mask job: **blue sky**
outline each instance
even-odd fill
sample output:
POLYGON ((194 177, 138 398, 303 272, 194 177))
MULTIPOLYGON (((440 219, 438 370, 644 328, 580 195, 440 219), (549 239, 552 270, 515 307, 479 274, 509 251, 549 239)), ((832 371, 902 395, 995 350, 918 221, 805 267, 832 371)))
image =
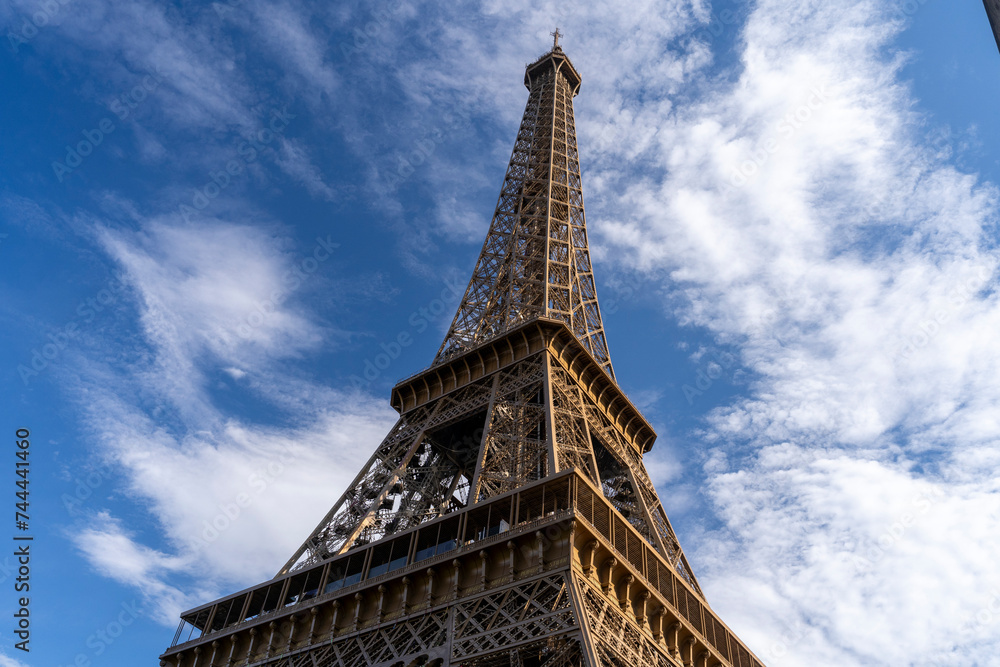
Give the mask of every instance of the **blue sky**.
MULTIPOLYGON (((522 67, 547 49, 556 25, 584 83, 575 108, 595 273, 617 378, 660 433, 647 465, 711 605, 768 665, 996 665, 1000 642, 1000 431, 998 245, 1000 58, 982 4, 924 0, 762 0, 748 4, 678 0, 586 3, 305 3, 294 0, 236 0, 216 3, 11 0, 0 7, 5 49, 0 56, 0 344, 3 431, 31 430, 32 652, 15 651, 12 622, 0 623, 0 667, 151 664, 171 640, 179 611, 273 576, 331 505, 394 421, 387 394, 395 381, 429 365, 455 310, 488 226, 526 98, 522 67), (241 493, 252 499, 227 526, 226 510, 241 493), (370 366, 387 349, 394 357, 386 368, 370 366)), ((9 562, 0 557, 0 608, 9 620, 17 602, 9 562)))

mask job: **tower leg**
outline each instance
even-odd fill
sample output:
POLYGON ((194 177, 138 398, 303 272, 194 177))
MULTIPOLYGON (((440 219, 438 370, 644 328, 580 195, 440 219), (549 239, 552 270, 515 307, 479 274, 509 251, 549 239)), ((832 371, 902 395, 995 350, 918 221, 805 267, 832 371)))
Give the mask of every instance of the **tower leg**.
POLYGON ((583 657, 582 664, 588 667, 601 667, 595 648, 588 618, 583 602, 583 595, 575 573, 571 573, 569 577, 569 584, 571 600, 574 615, 578 618, 581 629, 581 641, 583 657))

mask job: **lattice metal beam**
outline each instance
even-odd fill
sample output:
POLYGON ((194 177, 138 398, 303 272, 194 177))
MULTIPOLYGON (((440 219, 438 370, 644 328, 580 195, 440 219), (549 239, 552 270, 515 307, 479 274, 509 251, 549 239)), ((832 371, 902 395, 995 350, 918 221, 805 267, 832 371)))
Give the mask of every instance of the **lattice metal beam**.
POLYGON ((614 375, 600 313, 588 245, 573 105, 581 81, 561 48, 557 48, 529 66, 525 82, 530 94, 490 228, 464 297, 435 361, 441 362, 538 316, 563 320, 613 379, 614 375))

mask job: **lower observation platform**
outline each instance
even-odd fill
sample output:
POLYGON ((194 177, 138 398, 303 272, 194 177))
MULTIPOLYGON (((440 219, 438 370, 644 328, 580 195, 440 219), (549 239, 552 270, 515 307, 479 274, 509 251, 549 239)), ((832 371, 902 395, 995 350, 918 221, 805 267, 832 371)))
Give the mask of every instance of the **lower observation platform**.
POLYGON ((160 667, 350 667, 549 666, 592 665, 682 667, 763 666, 694 591, 583 475, 571 469, 403 532, 185 612, 171 647, 161 656, 160 667))

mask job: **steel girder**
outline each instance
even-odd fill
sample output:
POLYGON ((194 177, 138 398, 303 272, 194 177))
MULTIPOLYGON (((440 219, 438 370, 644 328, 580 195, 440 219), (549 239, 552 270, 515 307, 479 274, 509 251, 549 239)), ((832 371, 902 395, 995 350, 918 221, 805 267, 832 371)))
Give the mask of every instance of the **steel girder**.
MULTIPOLYGON (((655 667, 680 667, 683 663, 677 647, 671 652, 665 642, 654 641, 648 626, 595 587, 591 581, 572 570, 561 570, 474 597, 458 599, 448 606, 430 610, 343 637, 321 638, 310 646, 268 657, 272 646, 284 646, 289 629, 277 625, 260 638, 255 659, 241 660, 239 664, 249 667, 632 667, 639 665, 655 667)), ((217 641, 211 656, 205 655, 204 663, 210 666, 226 659, 217 641)))
POLYGON ((604 493, 616 509, 701 595, 700 589, 664 511, 639 453, 562 364, 547 352, 541 352, 403 414, 357 478, 279 574, 317 564, 329 557, 510 491, 565 469, 576 468, 604 493))
POLYGON ((529 96, 490 229, 460 306, 435 360, 441 362, 538 316, 564 321, 607 373, 614 377, 598 303, 587 237, 579 158, 572 102, 579 87, 579 77, 559 48, 530 66, 529 96))

